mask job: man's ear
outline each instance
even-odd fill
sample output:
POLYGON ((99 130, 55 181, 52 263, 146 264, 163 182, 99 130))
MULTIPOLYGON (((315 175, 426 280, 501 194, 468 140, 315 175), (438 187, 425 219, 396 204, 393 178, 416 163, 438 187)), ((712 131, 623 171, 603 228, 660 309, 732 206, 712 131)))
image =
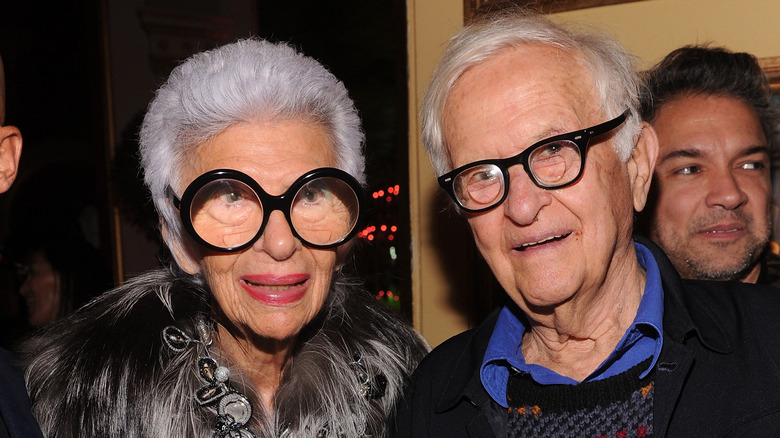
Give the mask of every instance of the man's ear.
POLYGON ((635 211, 639 212, 643 210, 646 204, 655 166, 658 158, 659 150, 658 138, 652 126, 645 122, 642 122, 642 129, 639 138, 630 158, 627 162, 635 211))
POLYGON ((166 224, 162 221, 161 228, 162 238, 169 248, 173 256, 175 261, 180 268, 186 272, 193 275, 200 273, 201 268, 196 259, 188 249, 186 243, 181 241, 181 239, 173 239, 171 234, 166 224))
POLYGON ((11 126, 0 126, 0 193, 7 191, 10 187, 17 175, 18 165, 22 149, 22 136, 18 128, 11 126))

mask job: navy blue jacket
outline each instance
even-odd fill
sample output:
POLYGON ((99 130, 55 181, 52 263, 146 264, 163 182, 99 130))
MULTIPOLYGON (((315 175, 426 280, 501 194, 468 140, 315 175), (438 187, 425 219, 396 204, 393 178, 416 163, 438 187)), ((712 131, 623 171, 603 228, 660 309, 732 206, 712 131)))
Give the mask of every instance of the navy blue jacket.
MULTIPOLYGON (((0 348, 0 415, 10 438, 42 438, 43 436, 38 425, 31 412, 31 405, 23 379, 15 365, 14 357, 7 351, 0 348)), ((0 430, 0 436, 4 436, 5 430, 0 430)), ((4 427, 0 423, 0 428, 4 427)))
MULTIPOLYGON (((654 397, 653 437, 738 437, 777 436, 780 432, 780 289, 730 282, 682 281, 661 249, 642 238, 639 242, 651 249, 660 269, 664 293, 663 348, 656 367, 654 397)), ((479 369, 498 314, 494 313, 478 327, 451 338, 432 351, 418 367, 406 397, 399 405, 396 416, 391 425, 391 437, 497 437, 490 420, 505 414, 484 390, 479 379, 479 369)))

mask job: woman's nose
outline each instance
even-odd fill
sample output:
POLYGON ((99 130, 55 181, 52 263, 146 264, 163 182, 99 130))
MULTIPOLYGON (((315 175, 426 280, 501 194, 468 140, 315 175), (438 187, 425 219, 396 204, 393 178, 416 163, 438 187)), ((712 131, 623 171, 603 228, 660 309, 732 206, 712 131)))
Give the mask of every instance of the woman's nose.
POLYGON ((276 260, 285 260, 292 256, 301 244, 300 242, 293 234, 289 224, 282 212, 277 210, 270 214, 262 235, 254 245, 255 250, 264 251, 276 260))

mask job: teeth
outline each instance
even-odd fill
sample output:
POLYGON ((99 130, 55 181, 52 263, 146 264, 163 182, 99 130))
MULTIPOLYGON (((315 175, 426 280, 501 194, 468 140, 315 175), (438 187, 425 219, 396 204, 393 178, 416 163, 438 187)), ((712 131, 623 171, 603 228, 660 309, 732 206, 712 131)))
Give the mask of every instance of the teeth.
POLYGON ((563 237, 565 235, 558 235, 554 236, 551 236, 542 240, 534 242, 524 244, 519 247, 520 250, 523 250, 529 247, 538 245, 554 240, 558 239, 563 237))
POLYGON ((256 283, 247 280, 243 280, 249 285, 255 287, 263 287, 263 288, 275 291, 282 291, 287 290, 302 283, 297 283, 290 285, 267 285, 256 283))

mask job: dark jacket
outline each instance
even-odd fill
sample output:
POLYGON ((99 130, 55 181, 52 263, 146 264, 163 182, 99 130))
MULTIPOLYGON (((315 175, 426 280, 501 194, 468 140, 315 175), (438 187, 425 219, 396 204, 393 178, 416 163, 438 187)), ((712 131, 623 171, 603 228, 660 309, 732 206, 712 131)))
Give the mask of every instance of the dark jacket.
MULTIPOLYGON (((43 437, 40 429, 32 414, 30 402, 21 374, 15 366, 14 358, 8 351, 0 349, 0 414, 1 418, 0 429, 4 424, 10 438, 36 438, 43 437)), ((5 430, 0 430, 0 437, 4 436, 5 430)))
MULTIPOLYGON (((733 282, 682 281, 662 251, 649 241, 641 240, 653 253, 660 269, 664 293, 663 348, 656 367, 655 379, 653 437, 737 437, 776 436, 780 430, 780 295, 773 289, 733 282)), ((478 374, 482 359, 497 318, 495 311, 482 325, 448 340, 429 354, 416 371, 407 397, 399 406, 394 425, 394 436, 403 437, 496 437, 488 419, 495 418, 496 405, 482 387, 478 374)))

